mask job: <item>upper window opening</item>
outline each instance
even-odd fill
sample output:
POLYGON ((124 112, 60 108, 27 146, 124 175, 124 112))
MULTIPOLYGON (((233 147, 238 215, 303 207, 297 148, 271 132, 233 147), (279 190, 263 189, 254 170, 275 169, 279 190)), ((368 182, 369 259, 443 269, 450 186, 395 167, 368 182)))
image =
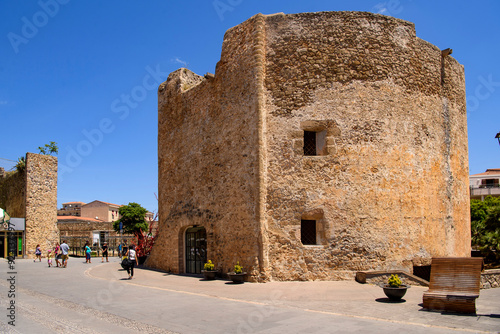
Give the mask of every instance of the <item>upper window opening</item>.
POLYGON ((316 148, 316 133, 311 131, 304 131, 304 155, 309 156, 313 156, 317 155, 316 148))
POLYGON ((301 241, 303 245, 315 245, 317 244, 316 231, 316 220, 301 220, 301 241))
POLYGON ((326 130, 320 131, 308 131, 304 130, 304 156, 315 156, 326 155, 326 130))

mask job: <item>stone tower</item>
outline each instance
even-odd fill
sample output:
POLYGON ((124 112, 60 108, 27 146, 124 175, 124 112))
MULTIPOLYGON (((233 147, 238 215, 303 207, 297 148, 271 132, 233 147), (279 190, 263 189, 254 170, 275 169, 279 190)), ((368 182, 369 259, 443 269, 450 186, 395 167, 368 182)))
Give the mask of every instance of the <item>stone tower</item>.
POLYGON ((222 272, 230 271, 238 260, 253 281, 282 280, 353 279, 357 270, 413 269, 414 265, 426 264, 432 256, 470 256, 470 230, 468 184, 468 157, 464 73, 463 66, 445 52, 417 37, 412 23, 386 16, 362 12, 321 12, 288 15, 257 15, 226 32, 219 61, 214 75, 199 76, 186 69, 176 70, 159 88, 159 202, 160 236, 148 261, 148 265, 177 273, 199 272, 200 264, 210 258, 222 272))
POLYGON ((35 248, 39 243, 44 252, 54 247, 56 242, 59 242, 59 230, 57 226, 57 181, 58 159, 53 156, 30 153, 26 153, 26 169, 21 172, 16 171, 10 172, 8 176, 4 175, 0 178, 0 206, 12 217, 25 219, 24 230, 20 231, 16 230, 21 240, 15 248, 22 248, 21 253, 23 257, 34 257, 35 248))

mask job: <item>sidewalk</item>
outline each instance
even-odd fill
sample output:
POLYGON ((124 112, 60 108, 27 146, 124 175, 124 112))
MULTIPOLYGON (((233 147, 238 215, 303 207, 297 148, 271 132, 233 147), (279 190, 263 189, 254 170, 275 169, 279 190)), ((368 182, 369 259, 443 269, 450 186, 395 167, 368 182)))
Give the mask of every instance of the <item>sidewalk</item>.
MULTIPOLYGON (((389 302, 380 287, 374 285, 362 284, 352 281, 281 282, 235 284, 229 281, 223 280, 206 281, 202 278, 170 274, 146 269, 136 269, 135 279, 125 282, 128 284, 184 294, 208 297, 223 300, 227 300, 243 303, 301 310, 310 313, 328 314, 361 319, 365 319, 421 326, 423 331, 427 328, 456 329, 474 332, 480 331, 493 332, 500 331, 500 289, 481 290, 480 297, 476 300, 477 315, 462 315, 439 312, 431 312, 423 310, 421 306, 423 292, 428 288, 412 286, 404 297, 404 302, 398 303, 389 302)), ((126 276, 126 272, 121 272, 119 262, 109 265, 97 266, 86 271, 87 276, 104 280, 115 280, 126 276)))
POLYGON ((110 258, 110 263, 101 263, 100 258, 93 258, 91 264, 86 264, 84 258, 70 258, 67 268, 48 268, 45 262, 35 263, 31 260, 15 260, 15 297, 8 297, 8 292, 12 287, 8 281, 12 270, 5 261, 0 263, 0 305, 4 312, 0 318, 0 332, 11 333, 146 333, 184 333, 188 334, 253 333, 277 334, 288 333, 394 333, 467 333, 498 332, 500 328, 500 289, 482 290, 477 301, 477 315, 460 315, 423 311, 421 307, 422 295, 426 288, 414 287, 409 289, 402 303, 389 303, 380 287, 367 284, 363 285, 352 281, 279 282, 234 284, 226 280, 205 281, 201 278, 169 274, 148 269, 136 268, 134 280, 127 280, 128 274, 121 268, 119 258, 110 258), (7 310, 9 299, 16 302, 16 327, 8 325, 7 310))

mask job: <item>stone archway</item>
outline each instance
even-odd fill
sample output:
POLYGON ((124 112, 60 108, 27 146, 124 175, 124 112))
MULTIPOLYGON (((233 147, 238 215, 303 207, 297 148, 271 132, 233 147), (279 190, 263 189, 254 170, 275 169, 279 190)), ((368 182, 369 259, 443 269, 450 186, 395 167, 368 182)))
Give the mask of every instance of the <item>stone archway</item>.
POLYGON ((194 226, 187 229, 185 233, 185 245, 184 249, 185 267, 185 272, 193 274, 200 274, 204 264, 207 260, 207 236, 206 229, 201 226, 194 226))

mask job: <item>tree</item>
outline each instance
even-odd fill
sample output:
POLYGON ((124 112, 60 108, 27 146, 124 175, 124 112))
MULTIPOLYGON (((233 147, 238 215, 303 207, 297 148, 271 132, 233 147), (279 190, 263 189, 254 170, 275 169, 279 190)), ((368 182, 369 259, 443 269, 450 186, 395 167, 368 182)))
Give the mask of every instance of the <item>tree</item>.
POLYGON ((46 144, 42 147, 43 146, 38 147, 40 154, 48 155, 53 154, 53 153, 57 155, 58 153, 58 148, 56 144, 56 142, 52 141, 48 144, 46 144))
POLYGON ((120 223, 122 224, 122 228, 124 233, 133 234, 137 239, 137 256, 144 256, 142 249, 142 245, 144 245, 146 240, 144 233, 148 231, 149 225, 145 218, 147 210, 137 203, 132 202, 127 205, 125 205, 119 208, 119 213, 121 217, 113 223, 113 229, 118 232, 120 232, 120 223))
POLYGON ((121 206, 119 209, 119 213, 121 217, 113 223, 113 229, 118 232, 120 231, 120 223, 122 223, 123 232, 137 235, 137 233, 144 232, 148 230, 148 224, 145 219, 145 217, 147 210, 137 203, 132 202, 127 205, 121 206))
POLYGON ((500 198, 488 196, 484 201, 476 200, 471 200, 471 237, 472 245, 481 251, 481 255, 485 258, 485 262, 491 266, 495 266, 500 264, 500 198))

